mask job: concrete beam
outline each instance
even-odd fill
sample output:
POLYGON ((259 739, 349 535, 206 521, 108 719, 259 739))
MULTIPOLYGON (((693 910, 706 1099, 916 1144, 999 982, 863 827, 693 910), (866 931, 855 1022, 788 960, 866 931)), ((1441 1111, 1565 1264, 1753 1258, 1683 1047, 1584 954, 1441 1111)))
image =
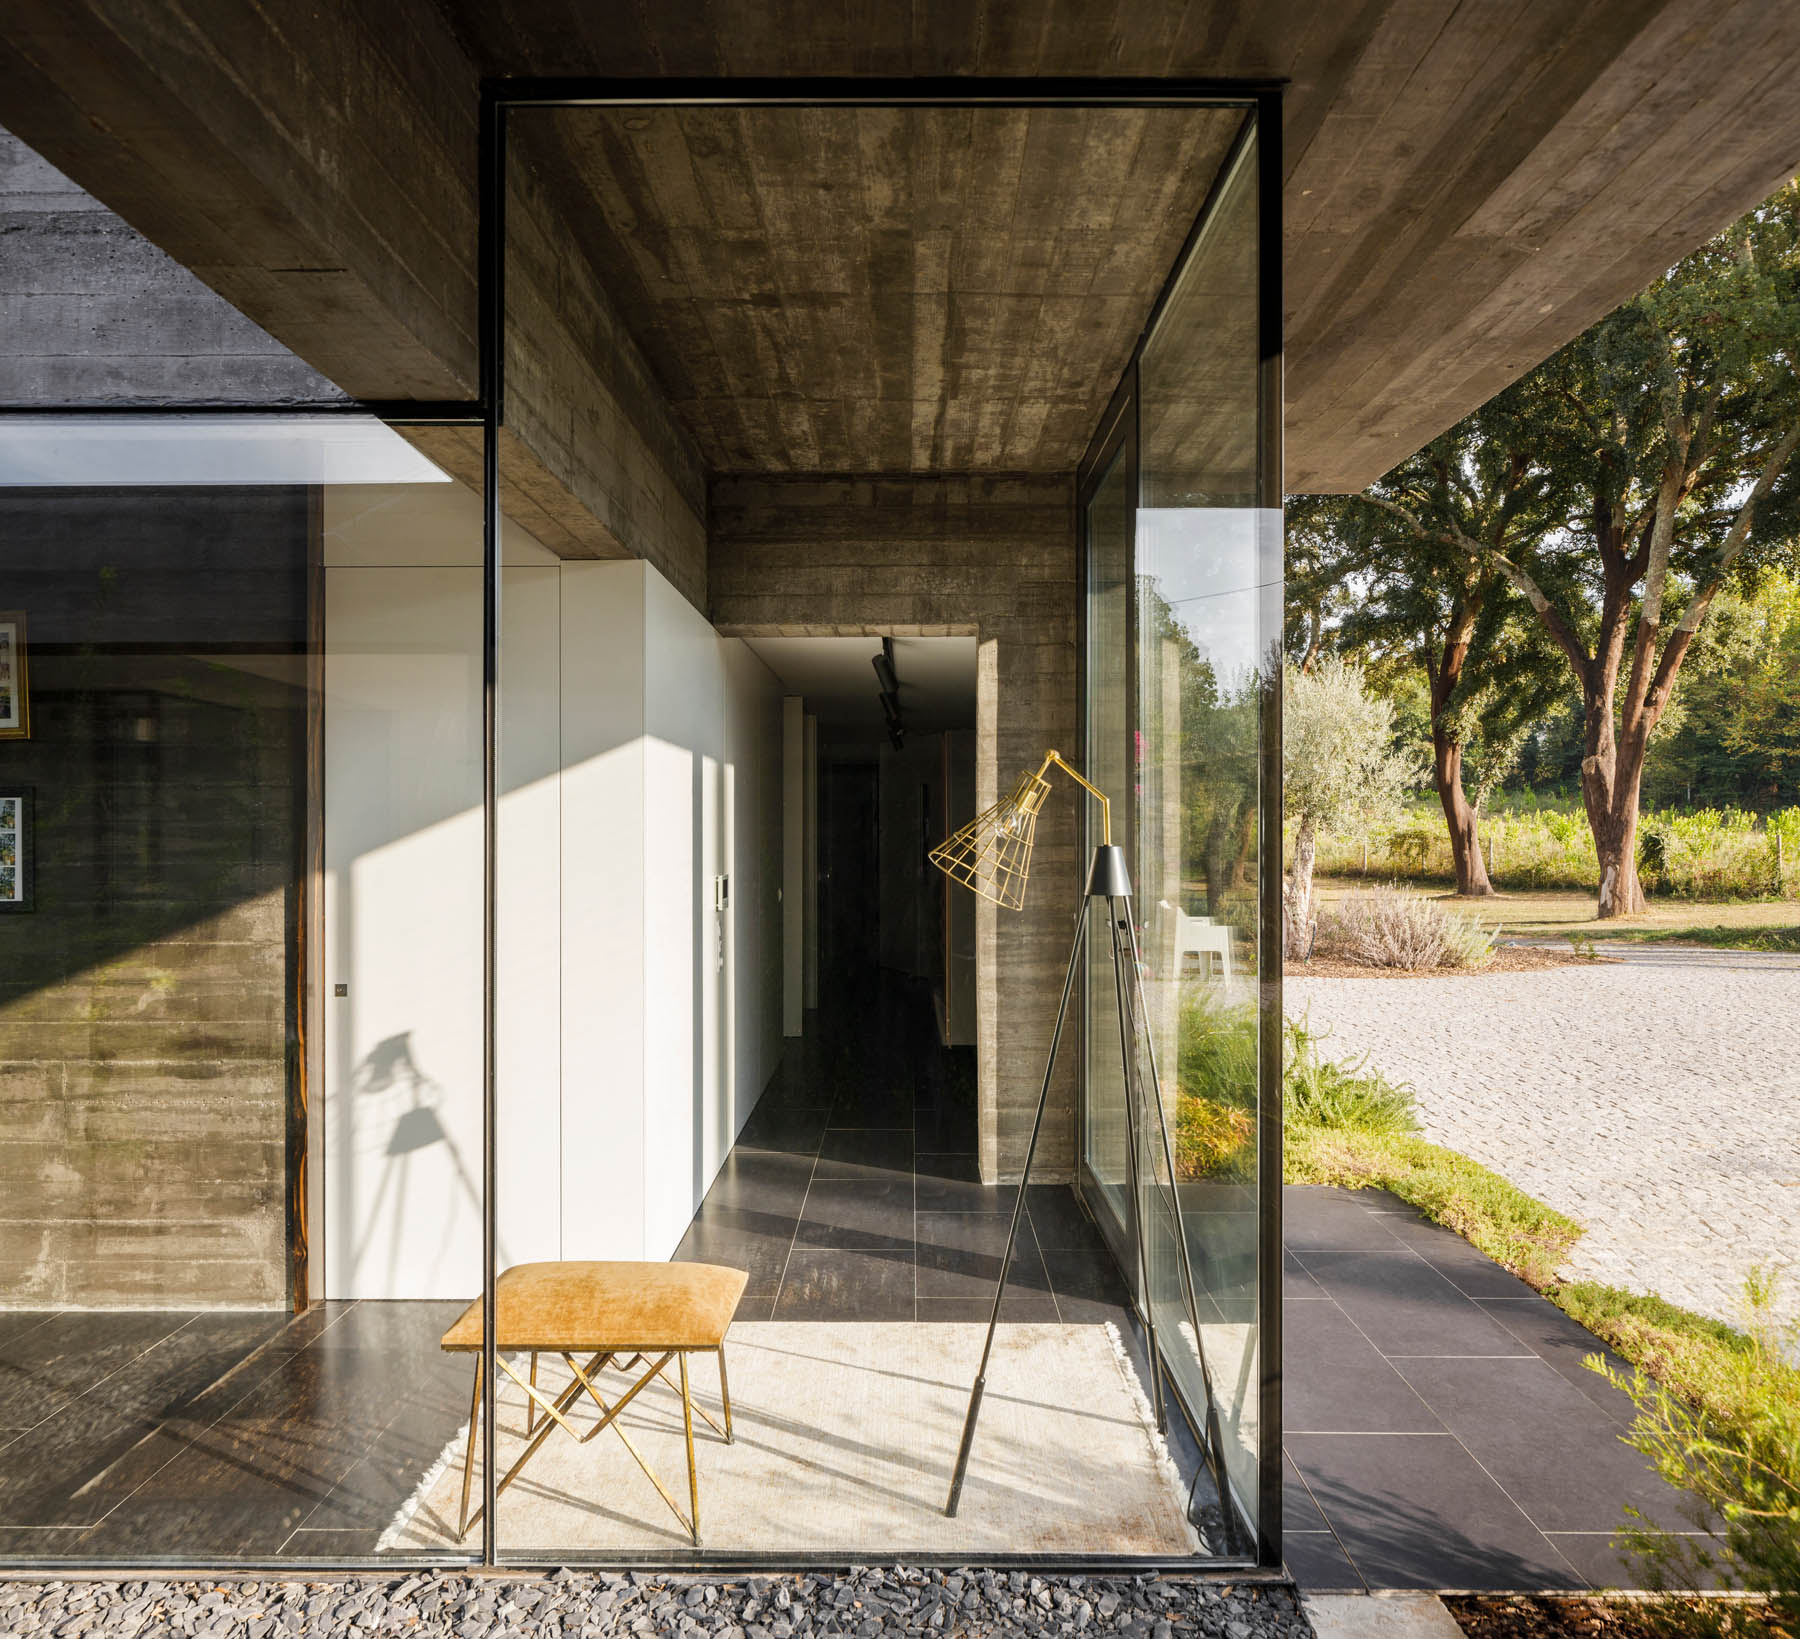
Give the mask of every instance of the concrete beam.
MULTIPOLYGON (((476 180, 478 72, 429 0, 400 0, 375 12, 353 0, 329 0, 302 13, 215 0, 170 0, 117 9, 91 0, 20 0, 0 41, 0 110, 18 136, 331 383, 359 399, 467 400, 477 393, 476 180)), ((528 162, 509 177, 509 426, 501 468, 508 506, 550 547, 569 557, 641 556, 656 564, 697 606, 705 599, 704 468, 528 162)), ((461 477, 479 482, 480 464, 465 433, 418 434, 417 440, 461 477)))

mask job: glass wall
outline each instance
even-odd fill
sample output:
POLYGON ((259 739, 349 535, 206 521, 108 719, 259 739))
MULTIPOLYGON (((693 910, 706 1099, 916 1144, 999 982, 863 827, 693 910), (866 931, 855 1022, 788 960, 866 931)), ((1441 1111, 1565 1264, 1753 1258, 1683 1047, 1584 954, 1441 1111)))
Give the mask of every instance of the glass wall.
MULTIPOLYGON (((1278 953, 1263 948, 1264 843, 1280 798, 1266 777, 1265 751, 1273 744, 1281 606, 1281 521, 1266 434, 1265 318, 1259 268, 1258 149, 1249 132, 1214 197, 1133 369, 1138 457, 1131 523, 1131 654, 1104 679, 1089 670, 1088 759, 1101 767, 1111 738, 1131 748, 1129 847, 1133 866, 1145 1012, 1140 1064, 1158 1069, 1163 1109, 1145 1122, 1137 1232, 1144 1238, 1148 1309, 1171 1381, 1216 1453, 1240 1529, 1224 1531, 1241 1552, 1273 1520, 1276 1499, 1263 1499, 1263 1296, 1271 1289, 1280 1157, 1265 1135, 1278 1130, 1278 1058, 1268 1048, 1279 1018, 1278 953), (1095 708, 1117 677, 1127 678, 1129 729, 1100 720, 1095 708)), ((1100 589, 1119 553, 1090 503, 1086 535, 1090 669, 1099 631, 1118 632, 1125 622, 1100 589)), ((1120 1101, 1117 1079, 1091 1058, 1085 1097, 1086 1172, 1100 1182, 1111 1159, 1106 1113, 1120 1101)), ((1090 987, 1090 1014, 1111 1006, 1111 985, 1090 987)))
MULTIPOLYGON (((1102 790, 1123 799, 1131 779, 1128 685, 1131 570, 1131 481, 1133 470, 1127 423, 1084 511, 1086 549, 1084 709, 1088 777, 1102 790)), ((1084 991, 1085 1096, 1082 1107, 1084 1171, 1090 1207, 1108 1218, 1115 1238, 1125 1237, 1129 1220, 1125 1093, 1110 938, 1103 906, 1090 904, 1084 991)), ((1089 849, 1100 842, 1098 812, 1084 804, 1089 849)), ((1121 800, 1114 825, 1122 828, 1129 810, 1121 800)), ((1114 840, 1124 845, 1126 837, 1116 828, 1114 840)))
POLYGON ((1152 1297, 1171 1345, 1169 1362, 1191 1406, 1203 1404, 1209 1376, 1231 1485, 1251 1519, 1258 1504, 1258 1270, 1259 976, 1266 958, 1259 941, 1261 715, 1280 627, 1280 517, 1259 507, 1259 347, 1256 152, 1247 146, 1217 199, 1142 356, 1139 375, 1142 452, 1136 536, 1138 621, 1136 693, 1140 755, 1136 828, 1149 1025, 1158 1062, 1170 1069, 1163 1090, 1171 1125, 1182 1133, 1171 1197, 1166 1171, 1154 1185, 1184 1223, 1197 1309, 1197 1336, 1181 1290, 1173 1210, 1149 1214, 1152 1297))
POLYGON ((0 1466, 0 1554, 31 1560, 335 1560, 371 1555, 412 1485, 466 1414, 465 1389, 440 1363, 438 1335, 480 1281, 480 1159, 479 918, 480 608, 396 597, 395 565, 480 554, 480 502, 379 421, 339 414, 11 416, 0 421, 0 679, 18 722, 0 741, 0 1466))

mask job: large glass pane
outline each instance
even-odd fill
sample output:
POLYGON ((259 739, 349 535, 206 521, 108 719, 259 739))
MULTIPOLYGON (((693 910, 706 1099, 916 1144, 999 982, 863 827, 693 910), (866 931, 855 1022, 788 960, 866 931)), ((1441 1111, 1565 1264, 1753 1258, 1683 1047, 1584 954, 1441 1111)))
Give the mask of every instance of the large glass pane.
POLYGON ((1259 511, 1256 149, 1247 144, 1219 196, 1140 361, 1141 484, 1137 528, 1137 877, 1148 1025, 1158 1062, 1174 1167, 1173 1181, 1154 1133, 1145 1212, 1152 1302, 1169 1365, 1191 1408, 1217 1407, 1228 1483, 1247 1522, 1257 1519, 1258 1296, 1257 1125, 1259 1099, 1279 1092, 1259 1085, 1258 971, 1266 955, 1258 946, 1259 753, 1262 700, 1280 609, 1280 514, 1259 511), (1196 1303, 1188 1305, 1177 1223, 1184 1225, 1196 1303))
POLYGON ((22 1556, 117 1560, 336 1559, 373 1555, 412 1484, 457 1428, 467 1387, 442 1362, 437 1340, 480 1266, 479 919, 467 884, 479 870, 479 621, 445 596, 411 596, 401 581, 466 552, 479 503, 391 429, 361 415, 0 418, 0 537, 5 543, 0 680, 19 712, 0 763, 0 1347, 8 1432, 0 1444, 0 1550, 22 1556))
MULTIPOLYGON (((1088 776, 1116 799, 1115 823, 1124 824, 1129 779, 1128 665, 1131 520, 1128 450, 1123 444, 1105 471, 1086 507, 1085 741, 1088 776)), ((1093 1207, 1111 1216, 1122 1246, 1128 1231, 1126 1119, 1115 982, 1104 906, 1090 904, 1085 983, 1086 1093, 1084 1103, 1084 1159, 1093 1207)), ((1100 841, 1098 812, 1086 806, 1090 848, 1100 841)), ((1114 838, 1129 847, 1129 840, 1121 833, 1114 838)))

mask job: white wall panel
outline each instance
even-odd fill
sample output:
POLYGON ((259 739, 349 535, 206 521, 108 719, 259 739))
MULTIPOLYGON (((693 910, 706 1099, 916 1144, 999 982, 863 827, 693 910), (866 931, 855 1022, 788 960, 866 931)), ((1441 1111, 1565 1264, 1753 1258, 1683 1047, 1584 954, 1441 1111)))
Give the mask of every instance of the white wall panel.
POLYGON ((480 578, 473 570, 332 569, 326 579, 326 1122, 325 1247, 328 1293, 334 1297, 465 1297, 479 1288, 481 1231, 480 578))
POLYGON ((564 1210, 563 1256, 570 1258, 645 1257, 644 1103, 645 903, 643 839, 645 802, 643 564, 636 562, 565 564, 562 573, 562 1037, 562 1167, 564 1210))
POLYGON ((497 1234, 500 1265, 560 1257, 562 1240, 561 943, 563 909, 561 872, 560 571, 556 568, 509 568, 504 573, 502 605, 501 805, 498 834, 497 953, 497 1234))
MULTIPOLYGON (((335 1297, 467 1297, 479 1286, 481 1138, 480 571, 468 568, 338 568, 327 569, 325 1255, 328 1294, 335 1297)), ((559 1255, 559 1132, 558 629, 558 571, 507 569, 503 591, 503 788, 500 831, 498 1232, 503 1263, 559 1255)))
POLYGON ((783 1049, 781 901, 782 862, 782 690, 778 679, 742 640, 726 639, 725 754, 731 818, 731 897, 727 929, 733 964, 729 1039, 734 1048, 732 1130, 734 1138, 776 1070, 783 1049))
MULTIPOLYGON (((781 1049, 782 700, 777 680, 741 642, 722 639, 657 573, 638 561, 508 568, 504 602, 499 914, 498 1203, 501 1265, 545 1257, 669 1257, 777 1063, 781 1049), (730 879, 730 907, 716 905, 717 879, 730 879)), ((480 1282, 480 571, 416 562, 432 548, 416 541, 407 567, 332 567, 327 574, 327 984, 346 983, 346 998, 327 998, 326 1285, 329 1296, 466 1297, 480 1282)))

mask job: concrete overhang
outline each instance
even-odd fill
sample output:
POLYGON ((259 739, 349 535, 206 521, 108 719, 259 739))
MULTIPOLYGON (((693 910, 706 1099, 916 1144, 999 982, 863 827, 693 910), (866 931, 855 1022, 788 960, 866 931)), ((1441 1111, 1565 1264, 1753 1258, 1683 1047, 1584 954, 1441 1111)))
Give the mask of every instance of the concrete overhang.
MULTIPOLYGON (((487 0, 324 0, 299 12, 229 0, 13 0, 0 44, 0 120, 343 388, 365 398, 467 398, 475 386, 475 167, 477 88, 486 75, 884 75, 1275 77, 1286 81, 1287 484, 1294 491, 1358 488, 1551 352, 1800 168, 1800 7, 1747 0, 1604 0, 1528 5, 1479 0, 1153 4, 1143 0, 942 0, 852 8, 745 0, 635 7, 487 0)), ((579 550, 631 549, 635 522, 611 475, 558 474, 560 423, 548 404, 530 440, 542 485, 574 496, 567 532, 579 550), (600 542, 582 541, 581 509, 603 518, 600 542)), ((717 461, 701 422, 639 430, 677 480, 717 461)), ((741 444, 738 461, 795 471, 810 458, 804 442, 741 444)), ((538 205, 579 241, 580 203, 552 176, 538 205)), ((1066 461, 1067 436, 1015 451, 1014 468, 1066 461)), ((873 471, 889 460, 877 442, 840 458, 873 471)), ((952 439, 923 463, 963 461, 952 439)))

